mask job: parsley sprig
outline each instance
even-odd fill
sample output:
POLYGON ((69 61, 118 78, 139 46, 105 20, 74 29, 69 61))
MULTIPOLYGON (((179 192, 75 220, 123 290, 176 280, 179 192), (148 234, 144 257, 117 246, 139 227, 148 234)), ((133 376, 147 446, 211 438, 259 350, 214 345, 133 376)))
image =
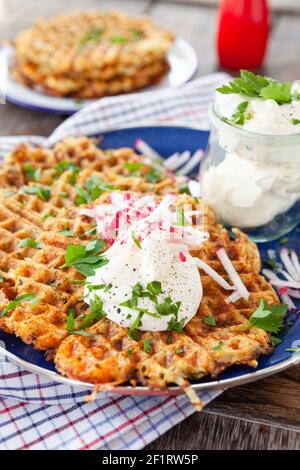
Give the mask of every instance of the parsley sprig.
POLYGON ((139 312, 129 330, 129 336, 135 340, 138 336, 138 332, 141 321, 144 315, 147 314, 156 318, 161 318, 162 316, 173 315, 168 325, 168 330, 173 331, 182 332, 184 324, 184 319, 178 321, 178 313, 182 302, 173 302, 171 298, 167 297, 161 302, 158 301, 158 296, 163 293, 162 286, 160 281, 152 281, 144 288, 139 282, 132 288, 132 294, 131 298, 121 303, 120 306, 123 306, 139 312), (138 300, 145 297, 150 299, 154 305, 156 313, 138 307, 138 300))
POLYGON ((103 250, 105 246, 105 241, 95 239, 86 245, 87 246, 69 244, 66 251, 65 258, 65 263, 61 266, 61 270, 67 267, 72 266, 79 272, 85 276, 91 276, 95 274, 95 269, 96 269, 108 263, 108 260, 104 256, 100 256, 100 254, 103 250))
POLYGON ((34 293, 27 293, 20 296, 9 302, 9 303, 0 313, 0 318, 8 315, 9 312, 14 310, 18 307, 22 306, 22 303, 26 301, 30 302, 30 306, 37 302, 37 298, 34 293))
POLYGON ((83 188, 75 187, 75 192, 76 190, 77 195, 75 199, 75 204, 78 206, 82 204, 87 204, 95 200, 107 190, 113 190, 117 189, 116 187, 103 181, 98 175, 94 174, 88 180, 83 188))
MULTIPOLYGON (((265 100, 269 99, 273 99, 280 105, 291 103, 292 99, 294 98, 292 92, 292 86, 290 82, 281 82, 268 77, 257 75, 251 72, 242 69, 239 77, 235 79, 227 85, 223 85, 216 90, 223 94, 238 94, 250 98, 261 98, 265 100)), ((294 97, 298 100, 298 95, 294 97)))
POLYGON ((44 245, 40 242, 37 242, 37 241, 30 237, 28 237, 26 238, 21 240, 18 245, 19 248, 27 247, 34 248, 40 248, 44 245))
POLYGON ((288 305, 284 304, 272 305, 270 308, 265 300, 261 299, 258 307, 254 313, 251 316, 249 320, 249 324, 256 327, 260 328, 268 332, 272 333, 277 334, 283 329, 284 325, 283 319, 286 314, 288 309, 288 305))

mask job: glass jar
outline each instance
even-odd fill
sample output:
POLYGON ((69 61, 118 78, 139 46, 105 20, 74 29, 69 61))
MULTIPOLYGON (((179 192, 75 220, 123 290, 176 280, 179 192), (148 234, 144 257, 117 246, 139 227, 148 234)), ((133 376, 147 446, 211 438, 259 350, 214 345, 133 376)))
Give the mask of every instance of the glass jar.
POLYGON ((274 240, 281 237, 291 231, 300 221, 300 134, 286 135, 270 135, 260 134, 245 130, 232 125, 219 117, 211 106, 209 112, 212 128, 208 152, 200 170, 200 182, 203 199, 211 206, 220 222, 228 227, 237 227, 246 232, 253 241, 263 242, 274 240))

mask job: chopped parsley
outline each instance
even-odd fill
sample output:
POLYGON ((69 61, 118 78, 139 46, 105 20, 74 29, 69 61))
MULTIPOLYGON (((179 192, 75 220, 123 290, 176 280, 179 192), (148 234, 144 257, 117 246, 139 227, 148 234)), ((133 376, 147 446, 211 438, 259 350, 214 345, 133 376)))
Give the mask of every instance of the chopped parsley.
POLYGON ((30 306, 37 302, 37 298, 34 293, 27 293, 20 296, 9 302, 9 303, 0 313, 0 317, 8 316, 6 315, 11 311, 16 309, 16 308, 21 306, 24 301, 26 301, 30 302, 30 306))
POLYGON ((124 164, 124 168, 128 170, 131 174, 135 174, 137 172, 142 168, 144 167, 144 164, 140 162, 130 163, 132 162, 127 162, 124 164))
POLYGON ((184 324, 184 319, 183 319, 179 321, 175 318, 171 318, 171 319, 168 325, 168 331, 175 331, 181 333, 183 332, 184 324))
POLYGON ((184 214, 184 210, 182 208, 178 208, 177 206, 176 211, 176 219, 175 224, 179 226, 185 226, 189 225, 189 224, 184 214))
POLYGON ((42 201, 46 202, 50 199, 51 193, 51 192, 50 188, 46 187, 36 186, 24 186, 19 190, 19 194, 26 194, 35 195, 41 199, 42 201))
POLYGON ((219 343, 211 349, 213 350, 217 350, 221 349, 221 348, 224 344, 224 342, 223 341, 219 341, 219 343))
POLYGON ((35 241, 33 238, 28 237, 28 238, 23 239, 19 242, 18 247, 21 248, 25 247, 36 248, 40 248, 44 245, 40 242, 35 241))
POLYGON ((292 124, 295 125, 296 125, 300 124, 300 120, 299 119, 295 119, 295 118, 291 120, 292 124))
POLYGON ((248 107, 248 101, 244 101, 237 106, 237 110, 229 121, 235 124, 239 125, 243 125, 245 122, 246 118, 246 114, 248 107))
POLYGON ((88 180, 85 184, 84 188, 75 187, 75 192, 76 190, 77 195, 75 199, 75 204, 78 206, 82 204, 87 204, 95 200, 107 190, 113 190, 117 188, 112 185, 105 182, 96 174, 93 174, 88 180))
POLYGON ((184 350, 182 346, 181 348, 177 348, 175 351, 175 352, 177 355, 181 355, 184 354, 184 350))
POLYGON ((279 242, 282 246, 283 245, 285 244, 289 241, 289 237, 283 237, 285 238, 281 238, 279 242))
POLYGON ((116 44, 123 44, 127 42, 127 40, 125 36, 121 35, 114 35, 116 36, 112 37, 111 41, 116 44))
POLYGON ((65 171, 71 171, 70 178, 69 176, 68 182, 72 185, 76 183, 77 176, 80 170, 80 168, 73 163, 69 161, 64 160, 60 162, 59 162, 54 168, 56 172, 57 176, 61 176, 65 171))
POLYGON ((258 307, 254 313, 251 316, 249 320, 250 325, 260 328, 268 332, 278 334, 283 328, 284 324, 283 319, 288 309, 288 305, 285 304, 273 305, 270 308, 265 300, 261 299, 258 307))
POLYGON ((104 32, 104 28, 98 27, 96 27, 86 32, 81 38, 80 43, 80 47, 83 48, 89 44, 90 43, 96 43, 100 41, 102 36, 104 32))
POLYGON ((60 267, 63 269, 67 267, 72 266, 79 272, 85 276, 91 276, 95 274, 95 269, 96 269, 108 263, 108 261, 104 256, 100 256, 100 252, 102 252, 105 246, 105 242, 101 240, 96 240, 91 242, 87 246, 79 245, 75 245, 69 244, 66 251, 65 258, 65 263, 60 267))
POLYGON ((280 105, 292 102, 293 97, 292 92, 292 87, 290 82, 281 82, 268 77, 257 75, 251 72, 241 69, 240 76, 232 81, 228 85, 224 85, 216 90, 223 94, 238 94, 250 98, 261 98, 265 100, 269 99, 273 99, 280 105))
POLYGON ((138 339, 139 332, 139 328, 141 325, 141 320, 144 314, 144 312, 139 312, 136 317, 136 318, 130 327, 128 331, 128 334, 131 339, 136 340, 138 339))
POLYGON ((25 174, 27 180, 35 181, 39 181, 40 180, 41 172, 41 168, 35 168, 29 163, 24 163, 23 168, 23 170, 25 174))
POLYGON ((60 230, 59 232, 62 236, 63 235, 67 237, 70 237, 75 236, 74 232, 68 229, 62 229, 64 230, 60 230))
POLYGON ((150 340, 146 339, 144 339, 143 342, 143 351, 149 354, 151 353, 152 349, 152 345, 150 340))
POLYGON ((154 184, 158 182, 162 179, 162 173, 157 170, 158 169, 152 168, 149 172, 145 174, 145 178, 148 183, 150 183, 154 184))
POLYGON ((210 315, 206 316, 205 316, 203 320, 203 323, 208 326, 216 326, 216 322, 214 317, 210 315))
POLYGON ((141 242, 137 237, 133 231, 131 232, 131 236, 136 246, 140 249, 141 249, 141 242))

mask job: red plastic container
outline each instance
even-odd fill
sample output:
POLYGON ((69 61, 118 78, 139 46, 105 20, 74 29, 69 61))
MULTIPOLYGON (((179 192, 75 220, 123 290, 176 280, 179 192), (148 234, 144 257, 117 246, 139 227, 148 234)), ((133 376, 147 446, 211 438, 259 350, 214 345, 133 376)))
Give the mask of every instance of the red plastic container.
POLYGON ((217 46, 220 65, 224 68, 232 70, 247 69, 256 69, 261 67, 266 52, 270 28, 269 25, 269 13, 268 2, 265 0, 222 0, 220 7, 217 38, 217 46))

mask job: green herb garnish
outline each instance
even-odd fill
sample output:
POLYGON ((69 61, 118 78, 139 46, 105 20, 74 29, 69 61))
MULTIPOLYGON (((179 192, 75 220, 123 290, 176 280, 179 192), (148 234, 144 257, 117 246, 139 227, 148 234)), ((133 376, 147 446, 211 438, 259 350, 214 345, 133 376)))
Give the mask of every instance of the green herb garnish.
POLYGON ((111 41, 114 43, 119 44, 123 44, 128 41, 127 40, 125 36, 121 35, 115 35, 115 36, 111 38, 111 41))
POLYGON ((216 90, 223 94, 238 94, 250 98, 274 99, 279 105, 290 103, 293 99, 291 83, 287 82, 286 83, 278 81, 268 77, 261 76, 245 70, 241 70, 240 77, 235 79, 227 85, 224 85, 216 90))
POLYGON ((295 118, 291 120, 292 124, 295 125, 296 125, 300 124, 300 120, 299 119, 295 119, 295 118))
POLYGON ((186 218, 184 214, 184 210, 182 208, 178 208, 177 206, 176 211, 176 219, 175 224, 181 226, 185 226, 189 225, 189 223, 186 218))
POLYGON ((22 305, 23 302, 26 301, 30 302, 30 306, 37 302, 37 298, 34 293, 27 293, 20 296, 9 302, 9 303, 0 313, 0 317, 8 316, 7 315, 8 313, 13 310, 22 305))
POLYGON ((107 190, 112 190, 119 189, 109 184, 101 180, 101 179, 98 175, 94 174, 89 179, 86 183, 84 188, 75 187, 75 192, 76 190, 77 195, 75 199, 75 204, 78 206, 82 204, 87 204, 95 200, 107 190))
POLYGON ((28 237, 28 238, 23 239, 19 242, 18 247, 23 248, 23 247, 40 248, 44 245, 40 242, 35 241, 33 238, 28 237))
POLYGON ((23 168, 25 175, 27 180, 39 181, 40 180, 41 172, 41 168, 39 168, 35 169, 30 163, 24 163, 23 168))
POLYGON ((96 27, 86 32, 82 37, 80 41, 80 45, 82 48, 92 42, 96 43, 99 42, 104 32, 104 29, 99 27, 96 27))
POLYGON ((143 351, 149 354, 150 352, 151 354, 152 349, 152 345, 150 340, 146 339, 144 339, 143 342, 143 351))
POLYGON ((211 349, 213 350, 219 350, 224 344, 224 342, 223 341, 219 341, 219 343, 215 346, 211 349))
POLYGON ((41 199, 42 201, 47 202, 50 198, 51 194, 51 190, 49 188, 45 187, 25 186, 26 187, 22 187, 19 191, 19 194, 26 194, 35 195, 41 199))
POLYGON ((181 333, 183 332, 184 324, 184 319, 183 319, 179 321, 178 322, 176 318, 171 318, 171 319, 168 325, 168 331, 175 331, 181 333))
POLYGON ((131 236, 136 246, 140 249, 141 249, 141 244, 140 240, 136 237, 135 233, 132 230, 131 235, 131 236))
POLYGON ((108 261, 104 256, 100 256, 100 252, 102 252, 105 246, 105 242, 101 240, 97 240, 94 242, 90 242, 87 246, 79 245, 75 245, 69 244, 66 251, 65 258, 65 263, 60 267, 63 269, 67 267, 72 266, 79 272, 85 276, 91 276, 95 274, 95 269, 96 269, 108 263, 108 261))
POLYGON ((210 315, 209 315, 205 317, 204 316, 203 322, 205 325, 210 326, 216 326, 216 322, 214 317, 210 315))
POLYGON ((254 313, 251 316, 249 320, 250 325, 260 328, 268 332, 278 334, 283 328, 284 324, 283 319, 288 309, 288 305, 285 304, 273 305, 270 308, 265 300, 261 299, 258 307, 254 313))
POLYGON ((132 324, 128 331, 128 334, 131 339, 136 340, 138 339, 139 329, 139 328, 141 325, 141 320, 144 314, 144 312, 139 312, 136 318, 132 324))
POLYGON ((71 232, 73 231, 66 229, 62 229, 64 230, 60 230, 59 232, 62 236, 63 235, 67 237, 70 237, 75 236, 74 232, 71 232))
POLYGON ((243 125, 245 121, 246 117, 246 114, 248 106, 248 101, 244 101, 237 106, 237 110, 229 121, 235 124, 239 125, 243 125))

